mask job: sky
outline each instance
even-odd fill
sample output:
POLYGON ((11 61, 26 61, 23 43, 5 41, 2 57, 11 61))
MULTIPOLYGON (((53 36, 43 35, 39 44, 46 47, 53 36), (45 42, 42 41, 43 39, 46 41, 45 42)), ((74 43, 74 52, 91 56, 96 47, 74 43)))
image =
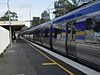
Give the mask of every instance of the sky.
MULTIPOLYGON (((48 8, 52 9, 50 8, 53 8, 53 5, 54 1, 57 1, 55 0, 9 0, 10 8, 11 11, 16 12, 18 16, 18 20, 29 20, 31 16, 31 20, 33 16, 37 16, 38 17, 39 16, 40 17, 42 12, 46 9, 48 8)), ((0 0, 0 17, 4 15, 4 13, 8 10, 7 7, 6 2, 7 4, 7 0, 0 0)))

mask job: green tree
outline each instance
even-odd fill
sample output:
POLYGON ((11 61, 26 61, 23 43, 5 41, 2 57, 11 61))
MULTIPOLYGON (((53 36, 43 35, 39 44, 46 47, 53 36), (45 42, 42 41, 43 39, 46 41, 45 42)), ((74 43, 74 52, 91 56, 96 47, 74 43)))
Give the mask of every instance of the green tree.
POLYGON ((41 15, 41 19, 40 23, 44 23, 48 21, 50 21, 50 15, 47 11, 43 11, 41 15))
MULTIPOLYGON (((16 12, 12 12, 10 11, 11 22, 12 21, 17 21, 18 19, 17 13, 16 12)), ((8 11, 4 14, 5 15, 1 17, 0 20, 1 21, 9 21, 9 12, 8 11)))
POLYGON ((17 21, 18 20, 17 17, 18 19, 17 13, 13 12, 12 11, 11 17, 13 21, 17 21))
POLYGON ((32 24, 32 26, 36 26, 40 24, 41 20, 40 21, 40 17, 33 17, 32 24))
POLYGON ((41 15, 41 19, 50 20, 50 15, 47 11, 43 11, 41 15))
POLYGON ((55 17, 58 17, 65 14, 70 10, 76 7, 76 6, 72 4, 72 3, 67 0, 57 0, 59 1, 55 1, 54 4, 55 11, 53 12, 55 15, 55 17))
POLYGON ((52 13, 56 15, 54 16, 57 17, 61 16, 65 14, 71 10, 84 3, 86 3, 90 1, 94 1, 92 0, 57 0, 59 1, 55 1, 54 4, 55 11, 52 13))
POLYGON ((36 26, 40 24, 44 23, 48 21, 50 21, 50 16, 48 12, 47 11, 43 11, 41 15, 41 19, 40 17, 33 17, 32 23, 31 27, 36 26))
POLYGON ((41 18, 40 22, 41 24, 46 22, 51 20, 49 19, 47 19, 41 18))

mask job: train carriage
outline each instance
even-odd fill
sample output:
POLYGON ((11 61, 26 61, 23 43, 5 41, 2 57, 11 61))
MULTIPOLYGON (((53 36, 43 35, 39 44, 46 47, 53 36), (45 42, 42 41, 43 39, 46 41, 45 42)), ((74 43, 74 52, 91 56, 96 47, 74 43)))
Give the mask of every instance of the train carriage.
MULTIPOLYGON (((63 16, 57 18, 53 20, 42 24, 38 26, 34 27, 31 29, 27 31, 30 37, 30 34, 33 37, 32 39, 31 37, 32 41, 34 37, 34 41, 34 42, 46 47, 50 48, 50 50, 55 51, 61 54, 72 58, 77 59, 77 61, 82 61, 82 63, 91 67, 99 71, 100 71, 100 1, 98 0, 89 3, 74 10, 68 13, 63 16)), ((26 33, 25 35, 27 35, 26 33)))

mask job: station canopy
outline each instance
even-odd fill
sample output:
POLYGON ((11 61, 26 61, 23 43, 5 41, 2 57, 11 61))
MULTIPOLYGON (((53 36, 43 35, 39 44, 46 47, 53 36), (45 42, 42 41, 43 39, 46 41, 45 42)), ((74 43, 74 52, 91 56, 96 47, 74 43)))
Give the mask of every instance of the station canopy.
POLYGON ((0 21, 0 26, 1 26, 9 30, 9 26, 11 26, 11 28, 15 31, 20 31, 23 26, 25 26, 25 21, 11 21, 11 25, 9 25, 9 21, 0 21))

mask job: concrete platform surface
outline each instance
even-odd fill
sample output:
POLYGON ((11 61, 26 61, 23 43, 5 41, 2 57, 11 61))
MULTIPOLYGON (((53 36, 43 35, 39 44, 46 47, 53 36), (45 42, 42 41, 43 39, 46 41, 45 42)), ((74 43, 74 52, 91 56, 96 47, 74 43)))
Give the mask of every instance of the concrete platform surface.
POLYGON ((0 75, 85 75, 85 74, 81 72, 78 70, 77 70, 70 66, 62 63, 62 62, 53 57, 49 55, 48 56, 54 60, 62 64, 63 64, 64 67, 65 65, 68 71, 67 72, 63 69, 62 69, 60 65, 57 65, 45 57, 43 55, 32 48, 29 44, 22 40, 17 40, 17 41, 15 44, 14 42, 12 48, 8 48, 4 54, 4 56, 2 57, 0 57, 0 75))

